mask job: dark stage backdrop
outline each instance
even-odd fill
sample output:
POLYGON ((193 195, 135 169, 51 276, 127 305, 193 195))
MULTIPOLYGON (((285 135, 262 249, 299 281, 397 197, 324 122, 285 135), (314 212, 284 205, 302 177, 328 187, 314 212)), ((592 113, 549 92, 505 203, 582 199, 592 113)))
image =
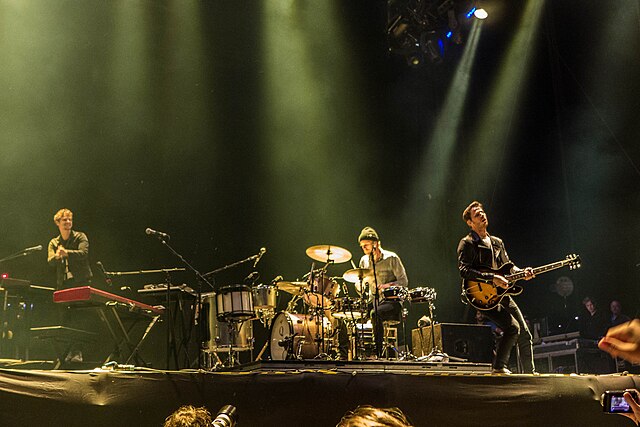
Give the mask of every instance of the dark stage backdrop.
MULTIPOLYGON (((576 287, 570 303, 592 294, 604 302, 620 297, 628 314, 638 311, 640 178, 639 120, 640 18, 637 1, 497 1, 495 12, 477 32, 471 59, 472 37, 460 47, 448 47, 442 64, 409 69, 402 57, 388 56, 385 38, 385 1, 344 1, 166 2, 42 1, 0 1, 0 194, 0 257, 47 241, 57 233, 51 217, 61 206, 73 210, 75 227, 90 236, 92 264, 100 260, 109 270, 121 271, 184 266, 156 240, 143 234, 147 226, 170 234, 172 246, 202 273, 268 249, 258 268, 263 283, 278 275, 294 281, 312 268, 304 249, 317 244, 334 244, 351 250, 356 264, 360 255, 356 237, 365 224, 377 229, 385 247, 402 255, 412 286, 432 286, 438 291, 436 312, 440 321, 461 321, 466 309, 460 302, 455 246, 468 229, 460 218, 463 208, 474 198, 484 202, 491 221, 490 230, 506 240, 512 258, 521 266, 545 264, 575 252, 582 256, 582 270, 552 272, 530 283, 519 301, 530 317, 542 317, 553 298, 550 288, 560 276, 569 276, 576 287)), ((54 279, 42 252, 0 265, 9 275, 52 286, 54 279)), ((118 278, 111 290, 164 281, 164 276, 118 278)), ((217 285, 239 283, 251 270, 249 264, 217 276, 217 285)), ((195 286, 194 274, 187 272, 171 278, 195 286)), ((339 277, 351 264, 331 265, 330 275, 339 277)), ((411 306, 410 324, 425 311, 425 306, 411 306)), ((95 267, 97 286, 107 289, 95 267)))

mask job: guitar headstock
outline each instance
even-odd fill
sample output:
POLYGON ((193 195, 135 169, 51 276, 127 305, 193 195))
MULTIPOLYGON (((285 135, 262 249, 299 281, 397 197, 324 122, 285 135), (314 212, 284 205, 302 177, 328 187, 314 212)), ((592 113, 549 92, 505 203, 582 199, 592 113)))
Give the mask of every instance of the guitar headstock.
POLYGON ((581 263, 580 256, 575 254, 571 254, 566 256, 566 258, 564 262, 571 270, 577 269, 581 267, 581 263))

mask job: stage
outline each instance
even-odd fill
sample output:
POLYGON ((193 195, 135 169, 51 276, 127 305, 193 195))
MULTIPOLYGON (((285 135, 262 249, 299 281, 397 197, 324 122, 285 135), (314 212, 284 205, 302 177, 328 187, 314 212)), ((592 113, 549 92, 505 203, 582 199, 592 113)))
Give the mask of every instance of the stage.
POLYGON ((3 426, 63 425, 68 426, 160 426, 166 416, 183 404, 204 405, 215 415, 222 406, 229 404, 238 409, 238 426, 334 426, 345 412, 363 404, 386 407, 397 406, 405 412, 416 426, 540 426, 629 425, 629 420, 621 416, 603 414, 598 398, 604 390, 640 387, 640 377, 631 375, 492 375, 484 364, 396 362, 281 361, 277 362, 258 362, 216 372, 198 370, 164 371, 128 367, 124 370, 58 371, 54 370, 0 369, 0 412, 3 426))

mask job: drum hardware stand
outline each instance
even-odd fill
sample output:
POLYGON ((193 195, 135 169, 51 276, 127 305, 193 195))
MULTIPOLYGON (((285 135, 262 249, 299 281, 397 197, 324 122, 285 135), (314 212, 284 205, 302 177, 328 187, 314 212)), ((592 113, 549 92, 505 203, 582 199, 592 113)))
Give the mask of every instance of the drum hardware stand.
POLYGON ((234 347, 236 335, 238 335, 244 321, 240 320, 233 319, 229 320, 225 319, 223 321, 229 325, 228 331, 229 339, 229 347, 227 363, 228 367, 232 367, 236 365, 236 361, 239 359, 238 352, 232 347, 234 347))
MULTIPOLYGON (((360 271, 358 278, 358 282, 359 286, 356 286, 356 290, 360 298, 361 305, 360 308, 361 318, 354 322, 355 334, 355 351, 354 358, 358 360, 366 360, 366 350, 364 342, 364 327, 367 311, 367 298, 370 293, 370 286, 369 282, 363 282, 364 277, 360 271), (357 323, 361 324, 360 333, 358 333, 357 323)), ((356 268, 354 263, 352 261, 352 267, 356 268)))
POLYGON ((356 356, 357 360, 366 360, 366 354, 364 326, 366 323, 367 299, 367 291, 369 287, 368 282, 366 285, 362 283, 362 279, 360 279, 360 286, 361 316, 359 320, 360 326, 360 333, 358 333, 357 322, 354 323, 355 331, 356 356))
MULTIPOLYGON (((325 302, 324 289, 320 289, 320 306, 312 310, 311 309, 310 317, 315 318, 320 331, 316 335, 315 341, 318 353, 313 359, 327 359, 328 355, 326 352, 324 332, 324 306, 325 302)), ((310 301, 318 298, 316 293, 313 292, 315 283, 314 278, 315 262, 312 262, 311 270, 308 274, 309 280, 309 292, 311 295, 310 301)), ((327 266, 332 262, 328 261, 325 266, 319 269, 319 276, 316 276, 320 284, 324 285, 324 280, 327 266)), ((301 351, 301 343, 298 351, 301 351)), ((302 343, 305 338, 303 338, 302 343)), ((299 354, 298 357, 300 359, 299 354)))
POLYGON ((404 305, 406 301, 403 299, 400 300, 401 308, 401 315, 402 315, 401 319, 402 325, 403 335, 405 346, 405 350, 398 353, 398 360, 405 361, 410 361, 418 359, 415 355, 413 355, 407 344, 407 334, 406 321, 408 313, 408 309, 404 305))
POLYGON ((295 306, 300 298, 301 297, 299 293, 298 295, 294 295, 287 305, 286 311, 289 312, 293 313, 297 313, 296 309, 295 311, 295 306))
POLYGON ((448 362, 451 360, 459 362, 463 362, 467 360, 464 359, 450 356, 445 352, 441 351, 435 339, 435 324, 433 316, 433 311, 435 307, 431 298, 428 301, 429 315, 430 320, 431 318, 431 336, 432 350, 428 355, 417 358, 416 361, 423 362, 421 361, 436 362, 448 362))
POLYGON ((270 343, 270 340, 267 340, 263 346, 261 350, 258 354, 254 360, 254 362, 260 361, 262 357, 267 348, 270 343))

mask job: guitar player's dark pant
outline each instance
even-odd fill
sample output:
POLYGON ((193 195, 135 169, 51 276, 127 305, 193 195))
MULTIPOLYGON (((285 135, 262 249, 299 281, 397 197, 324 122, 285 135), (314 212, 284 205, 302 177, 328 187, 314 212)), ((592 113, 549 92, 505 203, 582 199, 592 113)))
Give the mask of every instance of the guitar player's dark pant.
POLYGON ((535 371, 532 346, 532 337, 525 320, 519 308, 515 302, 510 296, 505 296, 499 305, 490 310, 482 312, 502 329, 503 335, 498 344, 495 359, 493 365, 493 369, 507 368, 511 350, 517 342, 520 359, 524 373, 531 373, 535 371))

